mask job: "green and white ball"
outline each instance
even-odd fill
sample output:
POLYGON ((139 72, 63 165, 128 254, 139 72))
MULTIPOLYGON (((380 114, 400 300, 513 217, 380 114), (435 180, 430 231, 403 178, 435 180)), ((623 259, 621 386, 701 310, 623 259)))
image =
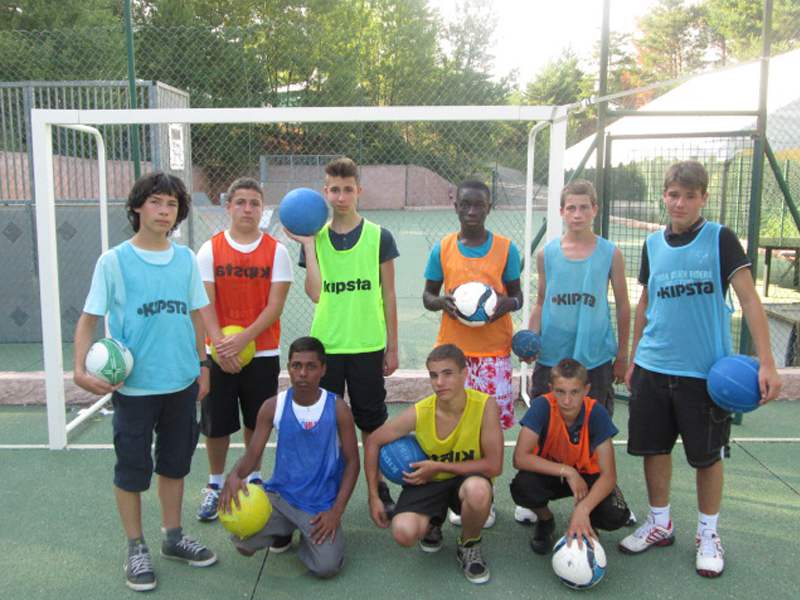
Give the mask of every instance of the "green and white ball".
POLYGON ((111 338, 103 338, 94 343, 89 350, 86 357, 85 366, 88 373, 113 385, 120 383, 130 374, 134 364, 133 357, 129 350, 120 342, 111 338))

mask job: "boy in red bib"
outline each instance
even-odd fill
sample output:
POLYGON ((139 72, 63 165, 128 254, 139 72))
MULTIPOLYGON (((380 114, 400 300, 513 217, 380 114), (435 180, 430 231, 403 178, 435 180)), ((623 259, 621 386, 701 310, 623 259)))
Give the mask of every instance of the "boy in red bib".
POLYGON ((566 533, 568 538, 598 538, 593 529, 615 530, 625 525, 630 517, 630 512, 620 491, 616 486, 615 458, 612 439, 618 432, 605 408, 587 395, 589 390, 587 369, 573 359, 567 358, 560 361, 551 371, 551 392, 535 398, 523 419, 514 454, 514 467, 520 470, 511 484, 511 494, 517 505, 533 510, 538 517, 530 542, 533 552, 546 555, 554 545, 555 517, 548 507, 549 501, 570 496, 574 496, 575 504, 566 533))

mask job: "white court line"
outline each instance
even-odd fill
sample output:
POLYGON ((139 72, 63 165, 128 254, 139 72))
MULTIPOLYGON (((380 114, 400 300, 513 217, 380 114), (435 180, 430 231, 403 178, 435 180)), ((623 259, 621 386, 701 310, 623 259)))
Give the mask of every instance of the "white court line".
MULTIPOLYGON (((729 439, 729 443, 787 443, 789 444, 800 443, 800 437, 737 437, 729 439)), ((36 450, 49 449, 48 444, 0 444, 0 450, 36 450)), ((113 444, 69 444, 66 450, 113 450, 113 444)), ((244 443, 231 443, 229 448, 244 449, 244 443)), ((619 446, 626 445, 628 440, 614 440, 612 445, 619 446)), ((504 447, 514 447, 517 442, 508 440, 504 442, 504 447)), ((277 447, 276 442, 268 442, 265 447, 272 449, 277 447)), ((205 449, 205 444, 197 444, 197 449, 205 449)), ((682 440, 677 440, 677 444, 682 444, 682 440)), ((362 448, 362 443, 358 441, 358 446, 362 448)))

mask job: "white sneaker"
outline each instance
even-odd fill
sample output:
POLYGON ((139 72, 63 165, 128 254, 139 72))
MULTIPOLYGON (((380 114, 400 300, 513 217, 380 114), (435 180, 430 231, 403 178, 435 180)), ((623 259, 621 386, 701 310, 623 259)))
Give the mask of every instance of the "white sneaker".
POLYGON ((629 554, 637 554, 643 552, 653 546, 668 546, 673 544, 675 540, 673 526, 671 520, 666 528, 655 524, 652 514, 648 516, 644 524, 637 529, 634 533, 627 536, 620 541, 618 547, 621 552, 629 554))
POLYGON ((527 508, 520 506, 516 506, 514 514, 515 521, 522 524, 526 524, 526 525, 535 523, 538 519, 538 518, 535 512, 527 508))
MULTIPOLYGON (((491 504, 490 512, 483 526, 484 529, 491 528, 495 524, 496 520, 496 513, 494 504, 491 504)), ((461 526, 462 524, 461 516, 457 514, 451 510, 448 510, 448 520, 452 526, 461 526)))
POLYGON ((704 577, 717 577, 721 575, 724 569, 724 561, 723 557, 724 553, 719 536, 714 533, 709 534, 705 533, 696 537, 695 543, 697 548, 696 559, 696 570, 698 574, 704 577))

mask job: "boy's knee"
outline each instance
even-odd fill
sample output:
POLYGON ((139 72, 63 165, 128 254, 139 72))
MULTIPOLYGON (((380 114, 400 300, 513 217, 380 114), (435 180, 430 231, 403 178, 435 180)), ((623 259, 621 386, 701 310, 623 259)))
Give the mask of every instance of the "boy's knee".
POLYGON ((401 514, 392 519, 391 528, 393 537, 398 544, 404 547, 411 547, 418 541, 419 537, 418 529, 415 523, 410 519, 404 519, 401 514))
POLYGON ((324 562, 316 565, 310 569, 311 573, 316 577, 322 579, 328 579, 337 575, 341 570, 343 563, 343 558, 339 558, 335 561, 331 561, 329 564, 324 562))
POLYGON ((491 483, 487 480, 481 477, 470 477, 464 481, 461 488, 462 502, 474 507, 483 507, 492 504, 493 495, 491 483))

